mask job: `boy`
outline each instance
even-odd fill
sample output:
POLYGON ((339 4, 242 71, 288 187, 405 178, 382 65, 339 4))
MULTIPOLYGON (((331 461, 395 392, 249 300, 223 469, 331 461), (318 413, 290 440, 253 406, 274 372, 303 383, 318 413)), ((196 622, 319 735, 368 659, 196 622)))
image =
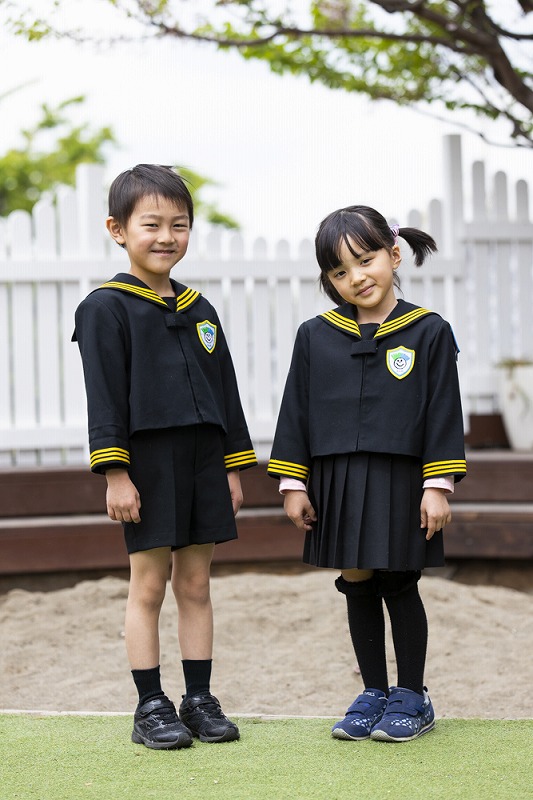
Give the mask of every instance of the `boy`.
POLYGON ((107 228, 112 238, 129 253, 130 273, 121 273, 90 294, 77 308, 75 334, 82 357, 87 395, 91 470, 107 477, 107 512, 111 519, 122 522, 130 563, 130 582, 125 621, 126 648, 139 699, 131 740, 156 750, 191 746, 193 736, 212 743, 239 739, 238 727, 224 715, 217 699, 210 692, 213 634, 213 615, 209 592, 210 566, 215 544, 236 538, 235 516, 243 500, 238 470, 257 464, 240 401, 232 361, 216 311, 199 293, 170 279, 171 270, 185 255, 193 222, 193 200, 183 180, 169 166, 139 165, 119 175, 110 186, 107 228), (186 691, 178 713, 160 686, 159 618, 169 572, 178 610, 178 632, 186 691))

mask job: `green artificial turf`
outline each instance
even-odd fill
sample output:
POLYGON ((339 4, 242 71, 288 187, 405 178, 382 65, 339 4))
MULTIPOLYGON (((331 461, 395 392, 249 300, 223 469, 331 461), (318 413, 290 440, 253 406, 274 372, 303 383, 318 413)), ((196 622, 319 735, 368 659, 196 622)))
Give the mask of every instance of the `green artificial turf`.
POLYGON ((332 721, 320 719, 237 719, 242 734, 239 742, 215 745, 197 742, 189 749, 174 751, 153 751, 130 742, 131 718, 126 716, 45 716, 21 715, 0 715, 0 800, 149 800, 199 799, 236 800, 301 800, 386 800, 477 799, 532 798, 531 758, 533 739, 533 720, 498 721, 486 720, 438 720, 436 730, 408 744, 334 741, 329 734, 332 721))

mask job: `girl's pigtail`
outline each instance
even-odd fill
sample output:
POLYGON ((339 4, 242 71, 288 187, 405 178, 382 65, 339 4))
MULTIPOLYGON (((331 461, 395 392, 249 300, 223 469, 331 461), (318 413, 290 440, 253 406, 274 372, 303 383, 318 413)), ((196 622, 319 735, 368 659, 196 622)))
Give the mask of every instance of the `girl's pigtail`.
POLYGON ((414 255, 414 262, 417 267, 422 265, 427 258, 433 253, 437 251, 437 246, 433 238, 428 234, 416 228, 406 227, 400 227, 397 234, 408 243, 414 255))

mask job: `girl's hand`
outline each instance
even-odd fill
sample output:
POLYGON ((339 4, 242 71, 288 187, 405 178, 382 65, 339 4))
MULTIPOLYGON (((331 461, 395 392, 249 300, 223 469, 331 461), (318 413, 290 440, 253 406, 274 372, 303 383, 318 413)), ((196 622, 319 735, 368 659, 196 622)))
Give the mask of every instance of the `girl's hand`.
POLYGON ((295 490, 290 490, 285 494, 284 507, 285 511, 290 519, 298 529, 304 532, 312 529, 312 522, 316 521, 316 514, 307 494, 305 491, 295 490))
POLYGON ((424 492, 421 504, 421 528, 427 528, 426 539, 430 540, 436 531, 440 530, 452 520, 451 512, 446 495, 443 489, 433 488, 426 488, 424 492))
POLYGON ((236 516, 243 502, 243 494, 241 486, 240 475, 239 470, 231 470, 227 474, 234 515, 236 516))
POLYGON ((140 509, 141 505, 139 493, 130 478, 127 470, 121 469, 110 469, 106 471, 107 487, 106 500, 108 516, 113 520, 121 522, 129 522, 140 523, 140 509))

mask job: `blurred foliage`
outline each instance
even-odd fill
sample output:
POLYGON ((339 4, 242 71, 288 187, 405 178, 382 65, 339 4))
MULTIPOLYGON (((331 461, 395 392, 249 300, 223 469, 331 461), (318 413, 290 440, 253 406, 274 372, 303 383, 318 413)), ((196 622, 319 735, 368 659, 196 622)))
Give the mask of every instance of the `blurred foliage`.
MULTIPOLYGON (((476 132, 488 140, 486 129, 475 120, 501 120, 508 128, 500 144, 533 148, 533 88, 531 48, 533 0, 330 0, 202 0, 194 4, 187 0, 84 0, 85 11, 89 5, 93 16, 98 8, 119 16, 107 41, 126 41, 133 27, 142 38, 174 38, 178 43, 187 40, 238 52, 244 58, 266 61, 273 73, 303 75, 332 89, 361 93, 374 100, 386 100, 439 116, 476 132)), ((0 0, 0 19, 8 31, 32 41, 61 36, 75 40, 91 40, 90 23, 71 30, 62 23, 61 12, 67 8, 67 0, 39 0, 34 9, 15 0, 0 0)))
POLYGON ((79 96, 62 101, 56 108, 43 103, 40 108, 41 118, 31 127, 20 131, 23 143, 20 147, 8 150, 0 159, 0 216, 5 216, 15 209, 30 211, 43 193, 52 191, 59 185, 74 185, 76 166, 81 163, 105 163, 104 145, 116 142, 111 128, 106 127, 90 132, 88 124, 74 125, 68 118, 68 110, 84 103, 85 97, 79 96))

